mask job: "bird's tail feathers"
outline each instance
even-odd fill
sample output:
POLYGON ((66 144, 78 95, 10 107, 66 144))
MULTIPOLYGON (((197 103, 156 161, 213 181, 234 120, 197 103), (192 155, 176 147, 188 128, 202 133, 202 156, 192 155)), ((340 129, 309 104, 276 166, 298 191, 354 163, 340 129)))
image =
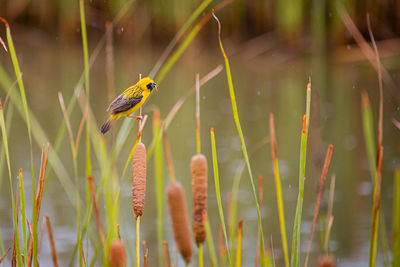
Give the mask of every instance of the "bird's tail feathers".
POLYGON ((111 129, 113 122, 113 120, 109 118, 101 127, 101 129, 100 129, 102 134, 104 135, 106 133, 111 129))

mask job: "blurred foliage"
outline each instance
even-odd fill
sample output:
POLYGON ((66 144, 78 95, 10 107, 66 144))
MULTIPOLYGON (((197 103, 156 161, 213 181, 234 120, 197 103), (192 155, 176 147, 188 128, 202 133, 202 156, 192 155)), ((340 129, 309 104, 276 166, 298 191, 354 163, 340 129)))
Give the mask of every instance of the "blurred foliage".
MULTIPOLYGON (((220 16, 224 23, 226 32, 236 37, 251 38, 269 32, 275 32, 278 37, 290 43, 295 43, 304 36, 310 35, 314 38, 323 39, 328 36, 333 43, 342 43, 349 40, 349 36, 345 35, 345 30, 336 13, 336 3, 343 4, 349 11, 351 16, 362 32, 367 34, 366 19, 366 13, 370 14, 375 27, 374 32, 378 39, 393 38, 400 33, 400 1, 384 0, 378 1, 346 0, 276 0, 272 1, 260 0, 233 0, 232 4, 223 11, 220 16), (318 29, 318 36, 314 34, 318 29)), ((174 35, 179 27, 200 3, 200 0, 187 1, 177 0, 137 0, 132 8, 124 17, 119 26, 120 38, 126 41, 133 41, 146 39, 155 43, 164 43, 174 35)), ((68 0, 51 1, 47 0, 0 0, 1 16, 5 17, 11 24, 19 24, 30 27, 39 28, 62 37, 76 38, 80 36, 79 30, 78 1, 68 0)), ((105 30, 105 22, 112 19, 116 13, 128 0, 86 0, 87 23, 93 33, 95 28, 102 34, 105 30)), ((221 1, 214 1, 211 8, 221 1)))

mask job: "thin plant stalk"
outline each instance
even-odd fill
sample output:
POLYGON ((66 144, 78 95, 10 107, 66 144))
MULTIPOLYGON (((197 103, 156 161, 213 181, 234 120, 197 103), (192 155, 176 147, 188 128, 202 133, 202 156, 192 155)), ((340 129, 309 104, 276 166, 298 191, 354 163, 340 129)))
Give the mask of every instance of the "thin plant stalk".
POLYGON ((240 220, 238 224, 237 244, 236 256, 235 263, 235 267, 241 267, 242 265, 242 234, 243 236, 242 228, 243 220, 240 220))
POLYGON ((203 259, 203 243, 200 243, 198 246, 198 265, 199 267, 203 267, 204 266, 203 259))
POLYGON ((8 170, 10 187, 11 199, 12 203, 13 217, 13 225, 15 237, 15 245, 17 253, 18 266, 22 266, 22 257, 20 251, 19 234, 17 220, 18 220, 17 211, 17 207, 15 206, 14 197, 12 178, 10 160, 9 152, 8 147, 8 140, 6 130, 6 126, 4 118, 4 113, 1 102, 0 103, 0 123, 2 135, 3 143, 4 150, 5 150, 7 166, 8 170))
POLYGON ((52 256, 53 264, 56 267, 60 266, 59 265, 58 262, 58 258, 55 244, 53 232, 52 227, 50 221, 49 215, 47 213, 45 216, 46 220, 49 237, 50 244, 52 256))
MULTIPOLYGON (((77 147, 78 143, 76 144, 75 145, 72 129, 69 118, 68 113, 65 106, 64 99, 61 92, 58 93, 60 105, 64 118, 69 138, 70 145, 71 149, 72 159, 73 163, 75 188, 76 213, 76 220, 77 226, 76 224, 77 234, 77 243, 79 244, 80 243, 82 239, 81 232, 81 215, 79 189, 78 166, 77 153, 78 155, 77 147)), ((78 138, 77 141, 79 141, 78 138)))
POLYGON ((296 267, 300 266, 300 231, 303 202, 304 191, 305 171, 306 161, 307 143, 309 124, 310 113, 311 93, 311 82, 309 82, 307 86, 306 109, 306 113, 303 118, 303 124, 301 136, 300 156, 299 171, 299 191, 296 209, 296 213, 295 218, 293 232, 292 248, 291 265, 292 267, 296 267))
POLYGON ((382 170, 382 166, 383 148, 381 145, 378 149, 378 155, 376 172, 375 177, 376 177, 374 185, 373 195, 372 216, 371 228, 370 243, 369 266, 371 267, 376 266, 377 246, 378 231, 380 211, 381 197, 381 192, 382 170))
MULTIPOLYGON (((21 217, 22 225, 23 245, 23 249, 24 255, 28 255, 28 251, 26 230, 26 224, 23 222, 26 222, 26 209, 25 192, 24 185, 22 168, 19 171, 19 178, 20 192, 21 204, 20 202, 21 208, 21 217)), ((28 257, 24 257, 24 265, 27 266, 28 266, 28 257)))
MULTIPOLYGON (((85 16, 84 1, 80 0, 79 5, 80 15, 82 44, 83 48, 84 64, 84 74, 85 94, 89 102, 90 96, 90 75, 89 71, 90 71, 89 59, 88 46, 86 25, 85 16)), ((86 177, 90 177, 92 174, 91 151, 90 136, 90 124, 86 122, 86 159, 85 157, 86 163, 86 177)), ((88 208, 90 206, 90 187, 88 179, 86 182, 86 204, 88 208)), ((80 249, 79 251, 79 260, 81 266, 82 264, 82 254, 80 249)), ((77 239, 77 244, 79 244, 81 240, 77 239)), ((87 105, 87 109, 90 107, 87 105)), ((86 210, 88 213, 88 209, 86 210)))
POLYGON ((205 224, 206 237, 209 251, 210 256, 211 260, 213 266, 217 267, 219 266, 218 264, 217 257, 215 252, 215 248, 214 244, 212 231, 210 225, 208 218, 208 216, 206 216, 204 224, 205 224))
MULTIPOLYGON (((217 200, 219 214, 225 240, 225 244, 226 248, 229 248, 224 216, 222 205, 220 189, 219 177, 218 164, 217 158, 216 147, 214 130, 215 129, 211 128, 211 137, 212 155, 213 163, 214 177, 215 185, 217 200)), ((228 257, 231 266, 231 261, 229 249, 227 249, 228 257)))
POLYGON ((274 171, 275 185, 278 212, 280 227, 281 237, 282 241, 282 245, 284 256, 285 266, 288 267, 289 265, 289 259, 287 241, 285 221, 284 211, 284 207, 282 194, 282 190, 280 177, 279 164, 277 149, 277 143, 275 131, 274 121, 274 117, 272 113, 270 113, 270 139, 271 143, 272 161, 274 171))
POLYGON ((249 159, 245 142, 238 114, 238 112, 232 78, 229 61, 222 44, 221 37, 221 24, 220 22, 213 12, 212 15, 216 20, 218 24, 218 37, 220 49, 225 61, 226 72, 229 90, 232 107, 233 114, 236 127, 240 138, 242 151, 248 171, 252 188, 254 199, 256 205, 258 224, 260 228, 260 249, 261 267, 265 266, 264 255, 264 246, 265 248, 264 242, 263 231, 260 210, 257 195, 254 181, 250 165, 249 159))
POLYGON ((327 215, 328 219, 327 228, 325 235, 324 244, 324 248, 326 253, 329 253, 329 247, 330 231, 332 226, 333 220, 332 211, 333 213, 333 202, 334 198, 335 182, 336 178, 335 175, 332 175, 331 179, 329 196, 328 213, 327 215))
MULTIPOLYGON (((164 198, 163 163, 163 158, 162 139, 158 139, 156 142, 155 151, 154 162, 155 184, 155 192, 157 215, 157 237, 159 266, 161 267, 164 260, 163 246, 164 234, 164 198)), ((160 131, 160 114, 159 110, 155 110, 153 117, 153 136, 160 131)))
POLYGON ((136 219, 136 267, 140 267, 140 228, 141 216, 138 216, 136 219))
POLYGON ((35 174, 34 165, 33 154, 32 139, 32 135, 30 119, 28 109, 28 104, 26 96, 24 84, 22 79, 22 75, 20 69, 14 46, 10 29, 8 22, 4 19, 0 17, 0 21, 5 25, 6 29, 6 33, 8 46, 11 58, 18 83, 19 88, 24 111, 24 115, 26 122, 28 133, 30 148, 30 153, 32 176, 32 206, 33 204, 32 210, 33 232, 33 247, 34 263, 34 267, 38 267, 37 258, 37 219, 35 198, 36 194, 35 189, 35 179, 34 172, 35 174))
POLYGON ((314 213, 309 242, 308 240, 307 252, 304 266, 307 267, 308 265, 309 256, 313 237, 313 233, 314 233, 318 215, 323 192, 330 163, 333 151, 333 145, 329 145, 321 175, 317 197, 314 213))
MULTIPOLYGON (((195 85, 193 85, 189 91, 182 97, 178 100, 169 112, 165 119, 164 120, 163 127, 166 131, 177 113, 188 98, 189 96, 195 92, 195 85)), ((200 86, 203 86, 205 84, 221 72, 223 68, 221 67, 223 66, 219 65, 203 77, 200 80, 200 86)), ((155 147, 156 142, 157 142, 162 139, 163 133, 164 132, 160 129, 157 134, 153 135, 153 140, 148 150, 147 157, 148 161, 150 159, 153 154, 155 147)))

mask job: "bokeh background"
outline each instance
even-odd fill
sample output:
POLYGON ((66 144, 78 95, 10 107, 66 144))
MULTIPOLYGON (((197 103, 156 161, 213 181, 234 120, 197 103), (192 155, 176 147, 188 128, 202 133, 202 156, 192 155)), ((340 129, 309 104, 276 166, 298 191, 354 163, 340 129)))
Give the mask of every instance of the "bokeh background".
MULTIPOLYGON (((392 224, 393 172, 400 163, 400 130, 393 125, 392 118, 400 120, 400 1, 392 0, 371 1, 307 0, 234 0, 217 14, 222 24, 222 38, 231 63, 233 79, 237 96, 239 113, 248 148, 257 148, 250 157, 254 175, 261 174, 264 178, 264 198, 263 217, 264 233, 269 247, 272 239, 278 265, 283 266, 278 218, 269 143, 265 141, 269 135, 268 116, 271 111, 275 115, 287 229, 290 245, 298 188, 298 167, 301 121, 305 108, 305 87, 311 76, 313 90, 301 248, 305 252, 313 215, 317 184, 328 143, 335 146, 329 175, 336 174, 336 188, 333 214, 334 218, 330 248, 340 266, 364 266, 368 263, 372 197, 372 189, 361 119, 361 92, 367 92, 370 99, 376 128, 379 96, 377 73, 345 25, 346 19, 338 10, 345 11, 369 43, 366 16, 368 12, 383 65, 389 74, 384 77, 383 163, 382 202, 390 244, 392 224)), ((9 22, 22 72, 30 107, 44 129, 50 143, 54 143, 59 128, 64 122, 57 95, 61 91, 67 103, 73 96, 74 88, 81 76, 84 66, 79 14, 79 1, 61 0, 0 0, 0 15, 9 22)), ((106 68, 106 50, 101 48, 90 70, 91 104, 99 126, 107 117, 106 108, 113 97, 138 80, 139 74, 147 75, 170 41, 201 1, 166 0, 128 1, 91 0, 85 2, 89 49, 91 54, 105 34, 106 24, 119 16, 118 22, 113 25, 114 91, 107 91, 110 68, 106 68)), ((239 138, 234 125, 225 72, 223 71, 201 89, 201 123, 202 149, 209 159, 209 214, 218 214, 212 175, 209 130, 215 128, 220 170, 222 195, 225 209, 234 178, 243 161, 239 138)), ((176 101, 192 87, 197 72, 202 76, 224 62, 219 50, 216 21, 211 19, 205 25, 144 107, 143 112, 149 114, 158 106, 164 119, 176 101)), ((44 195, 42 211, 49 213, 53 223, 57 247, 63 267, 69 262, 75 242, 75 211, 57 177, 53 174, 49 179, 44 195)), ((168 131, 177 178, 185 187, 190 210, 191 184, 189 162, 195 151, 195 99, 192 95, 177 114, 168 131)), ((238 216, 244 219, 244 266, 253 266, 256 244, 256 213, 248 177, 245 170, 240 184, 238 216)), ((13 171, 22 168, 26 177, 25 187, 30 188, 29 146, 24 119, 14 112, 10 132, 10 149, 13 171)), ((149 166, 145 217, 143 217, 142 238, 146 240, 149 250, 150 266, 156 266, 157 256, 153 167, 150 161, 149 166)), ((127 249, 129 262, 134 263, 134 222, 131 205, 131 183, 129 177, 121 177, 121 233, 127 249)), ((0 180, 0 228, 3 241, 1 253, 12 243, 12 215, 7 174, 3 167, 0 180)), ((71 176, 73 171, 69 142, 66 136, 59 155, 71 176)), ((15 79, 9 54, 0 49, 0 65, 15 79)), ((52 263, 48 242, 44 241, 39 255, 44 267, 52 263)), ((174 259, 179 263, 169 221, 166 214, 166 235, 174 259)), ((84 142, 81 146, 79 165, 83 197, 85 173, 84 142)), ((312 252, 311 265, 322 251, 318 227, 312 252)), ((71 116, 72 129, 78 129, 82 113, 77 107, 71 116)), ((121 172, 130 148, 122 149, 117 165, 121 172)), ((144 128, 143 142, 148 144, 152 141, 151 123, 144 128)), ((218 216, 209 216, 215 234, 218 228, 218 216)), ((35 145, 34 154, 40 155, 40 145, 35 145)), ((7 97, 3 89, 0 94, 2 101, 7 97)), ((134 129, 130 135, 132 142, 137 133, 134 129)), ((326 199, 320 213, 326 212, 326 199)), ((3 26, 0 35, 6 41, 3 26)), ((378 253, 379 266, 384 260, 378 253)), ((99 169, 95 162, 94 177, 99 169)), ((212 1, 210 9, 220 2, 212 1)), ((108 135, 106 139, 110 146, 112 139, 108 135)))

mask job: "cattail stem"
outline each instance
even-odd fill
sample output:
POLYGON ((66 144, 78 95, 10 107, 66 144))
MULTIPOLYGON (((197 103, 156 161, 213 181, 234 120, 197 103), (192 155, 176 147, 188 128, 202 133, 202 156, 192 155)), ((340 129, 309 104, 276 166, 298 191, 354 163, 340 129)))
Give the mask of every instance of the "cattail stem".
POLYGON ((138 216, 136 220, 136 267, 140 267, 140 226, 141 216, 138 216))
POLYGON ((197 154, 200 154, 201 152, 201 148, 200 129, 200 84, 199 73, 197 73, 196 76, 196 150, 197 154))
POLYGON ((238 222, 238 226, 237 243, 237 250, 236 255, 235 266, 238 267, 242 266, 242 228, 243 220, 241 220, 238 222))
POLYGON ((199 263, 198 265, 199 267, 203 267, 203 245, 201 242, 198 246, 198 257, 199 263))

